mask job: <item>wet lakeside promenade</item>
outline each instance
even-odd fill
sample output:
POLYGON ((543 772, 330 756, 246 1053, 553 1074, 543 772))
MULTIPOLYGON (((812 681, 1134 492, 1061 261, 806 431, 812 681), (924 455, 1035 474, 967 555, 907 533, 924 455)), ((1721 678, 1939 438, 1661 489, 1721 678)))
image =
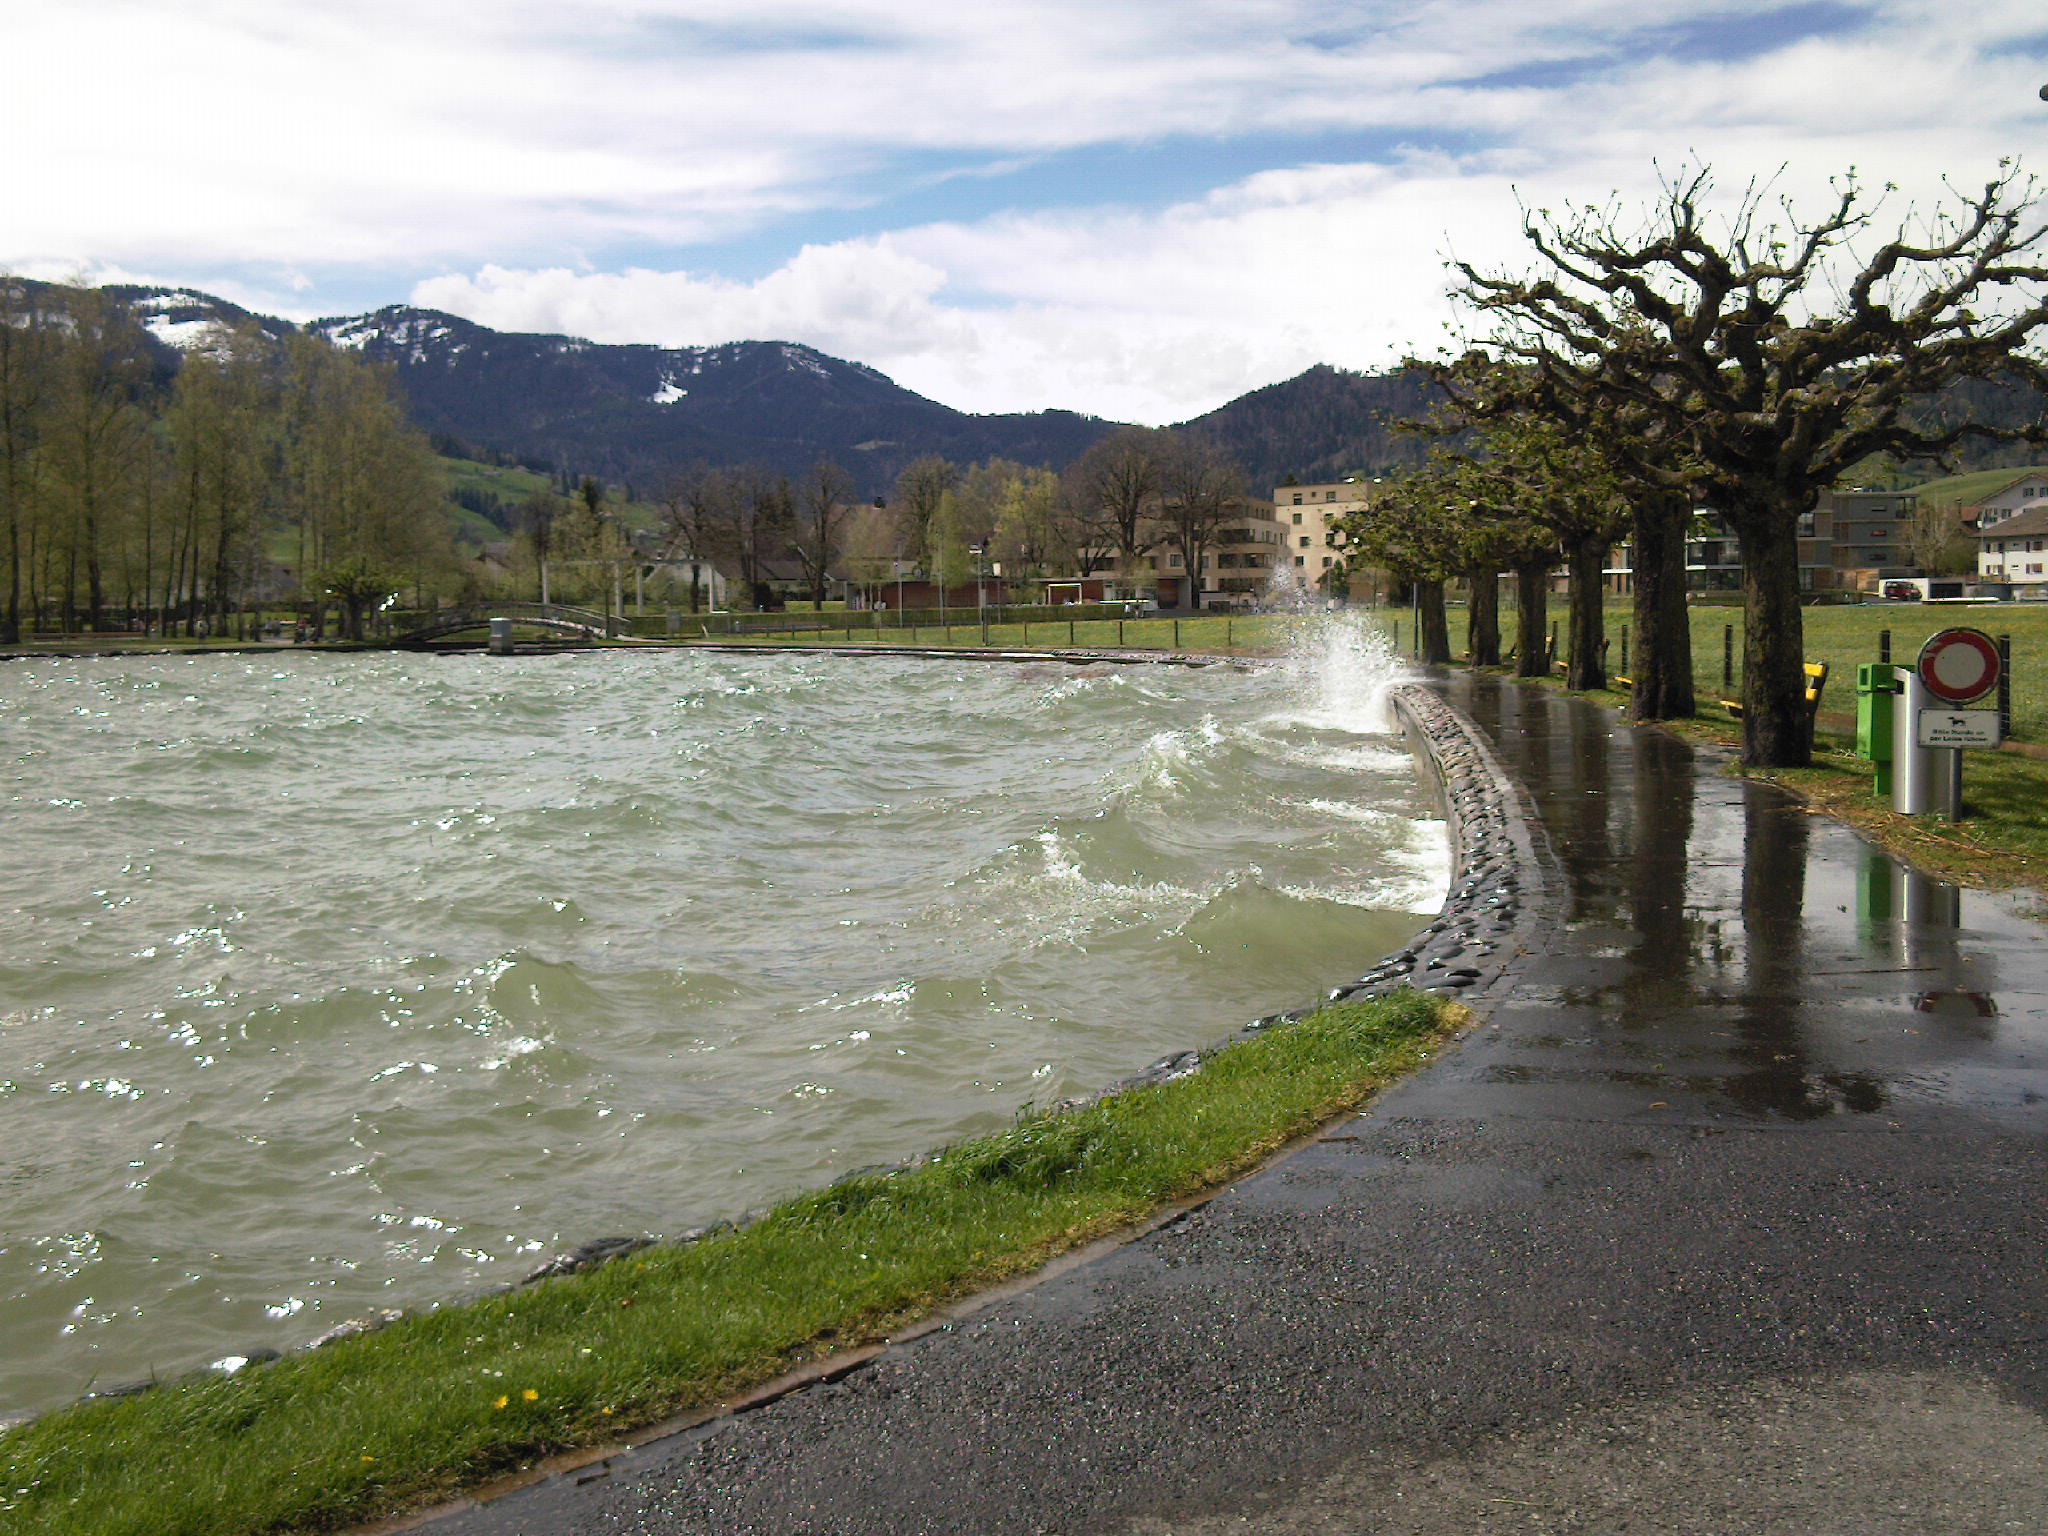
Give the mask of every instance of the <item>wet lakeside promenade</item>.
POLYGON ((1774 791, 1730 778, 1681 741, 1537 689, 1460 677, 1446 686, 1529 792, 1548 851, 1517 956, 1473 989, 1482 1021, 1459 1047, 1375 1106, 1176 1222, 807 1391, 433 1524, 443 1536, 613 1532, 1134 1533, 1800 1532, 2011 1532, 2048 1528, 2048 934, 2006 899, 1932 883, 1774 791))

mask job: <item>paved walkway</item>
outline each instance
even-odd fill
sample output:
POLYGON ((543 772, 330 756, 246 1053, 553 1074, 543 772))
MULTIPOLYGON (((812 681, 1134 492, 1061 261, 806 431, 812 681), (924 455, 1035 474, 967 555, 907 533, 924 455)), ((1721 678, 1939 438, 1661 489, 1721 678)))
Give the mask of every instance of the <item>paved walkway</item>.
POLYGON ((1551 1532, 1954 1536, 2048 1529, 2048 936, 2001 899, 1932 884, 1772 792, 1725 778, 1679 741, 1539 690, 1461 679, 1450 688, 1528 787, 1548 839, 1553 916, 1475 1000, 1486 1020, 1461 1047, 1354 1119, 1181 1220, 819 1387, 435 1524, 436 1536, 830 1532, 920 1536, 1551 1532))

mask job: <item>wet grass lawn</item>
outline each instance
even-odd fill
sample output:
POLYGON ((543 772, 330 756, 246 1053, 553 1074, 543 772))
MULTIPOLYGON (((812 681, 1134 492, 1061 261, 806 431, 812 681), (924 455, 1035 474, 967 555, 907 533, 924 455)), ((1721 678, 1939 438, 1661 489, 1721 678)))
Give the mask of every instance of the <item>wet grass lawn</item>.
POLYGON ((422 1316, 231 1376, 191 1376, 133 1397, 82 1403, 0 1435, 0 1529, 52 1536, 219 1536, 334 1528, 431 1502, 462 1487, 562 1450, 614 1442, 624 1431, 717 1401, 803 1361, 881 1337, 918 1315, 1243 1173, 1293 1138, 1417 1067, 1464 1017, 1460 1010, 1409 992, 1372 1003, 1336 1006, 1225 1047, 1197 1074, 1066 1112, 1022 1117, 1013 1129, 956 1144, 907 1171, 854 1177, 782 1204, 760 1220, 684 1247, 654 1247, 590 1271, 422 1316))

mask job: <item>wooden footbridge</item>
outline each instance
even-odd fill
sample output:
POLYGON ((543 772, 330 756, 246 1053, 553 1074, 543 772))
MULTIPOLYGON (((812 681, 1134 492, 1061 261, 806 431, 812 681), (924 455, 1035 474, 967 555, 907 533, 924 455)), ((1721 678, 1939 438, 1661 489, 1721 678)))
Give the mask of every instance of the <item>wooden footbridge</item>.
POLYGON ((580 638, 630 638, 630 623, 625 617, 560 604, 528 602, 504 602, 470 605, 437 613, 431 621, 390 639, 394 647, 415 647, 473 630, 486 629, 493 618, 510 618, 520 625, 533 626, 580 638))

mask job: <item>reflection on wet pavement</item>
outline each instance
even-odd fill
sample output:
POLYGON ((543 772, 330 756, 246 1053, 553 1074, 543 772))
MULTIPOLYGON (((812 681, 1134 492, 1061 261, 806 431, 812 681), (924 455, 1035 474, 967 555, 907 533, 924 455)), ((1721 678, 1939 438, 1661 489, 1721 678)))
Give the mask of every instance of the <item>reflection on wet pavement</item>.
POLYGON ((1528 792, 1549 838, 1556 926, 1532 946, 1487 1022, 1437 1089, 1454 1113, 1753 1120, 1896 1129, 1940 1108, 2047 1126, 2044 1002, 2048 984, 2048 931, 2023 916, 2015 898, 1950 886, 1902 865, 1777 791, 1724 775, 1720 761, 1661 731, 1633 728, 1609 710, 1493 679, 1458 677, 1448 695, 1479 723, 1528 792))

